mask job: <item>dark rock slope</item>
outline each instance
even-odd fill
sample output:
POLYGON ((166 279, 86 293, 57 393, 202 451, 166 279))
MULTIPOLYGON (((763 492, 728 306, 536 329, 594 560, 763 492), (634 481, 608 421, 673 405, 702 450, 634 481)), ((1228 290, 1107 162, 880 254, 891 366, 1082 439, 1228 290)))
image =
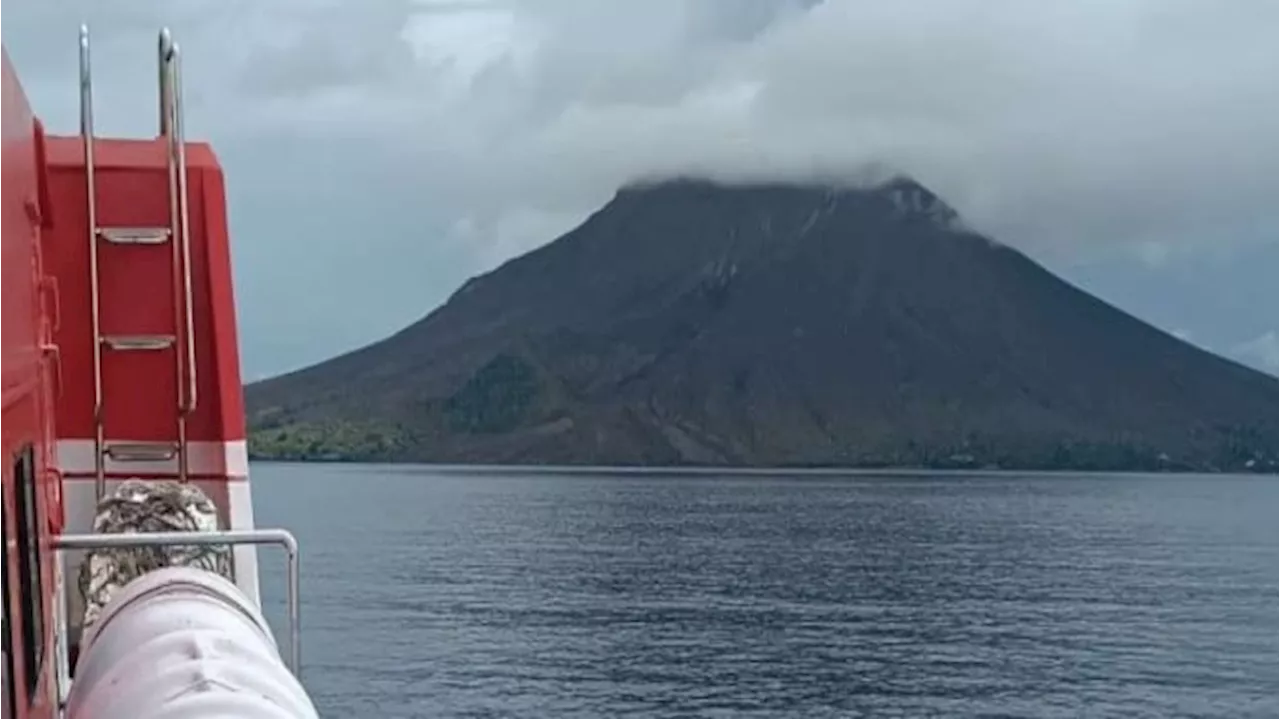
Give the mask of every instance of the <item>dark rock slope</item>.
POLYGON ((1195 348, 1065 283, 1020 253, 967 230, 944 202, 912 180, 899 179, 866 190, 774 184, 733 185, 685 179, 627 187, 574 231, 465 284, 443 306, 391 338, 313 367, 247 387, 253 450, 258 457, 379 459, 490 463, 987 466, 1050 468, 1263 468, 1274 465, 1277 440, 1277 380, 1195 348))

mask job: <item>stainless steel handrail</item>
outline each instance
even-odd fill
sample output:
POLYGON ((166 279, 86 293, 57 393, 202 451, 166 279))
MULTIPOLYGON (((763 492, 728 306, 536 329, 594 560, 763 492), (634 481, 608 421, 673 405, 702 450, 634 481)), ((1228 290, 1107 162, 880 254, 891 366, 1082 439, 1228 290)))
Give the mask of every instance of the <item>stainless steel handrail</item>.
POLYGON ((104 435, 104 405, 102 371, 102 344, 101 337, 95 175, 94 140, 90 44, 88 26, 81 25, 79 35, 80 115, 80 132, 83 138, 86 184, 89 250, 90 292, 94 386, 95 456, 95 500, 101 500, 105 493, 105 459, 103 455, 104 435))
POLYGON ((175 355, 179 389, 178 406, 178 473, 180 481, 186 481, 189 473, 189 447, 187 437, 187 418, 197 408, 197 373, 195 352, 193 287, 191 261, 190 220, 184 122, 182 106, 181 51, 166 27, 160 31, 158 47, 160 93, 161 137, 166 141, 166 153, 169 175, 171 235, 174 239, 173 258, 175 269, 175 283, 181 282, 180 306, 175 307, 175 322, 182 324, 184 345, 175 355))
POLYGON ((174 116, 174 134, 177 151, 176 157, 179 170, 178 181, 182 250, 182 258, 185 304, 185 317, 187 368, 187 403, 185 409, 188 414, 194 412, 197 406, 197 365, 195 359, 195 349, 189 207, 188 186, 188 171, 185 142, 185 122, 183 110, 182 57, 178 44, 173 44, 172 85, 174 116))
POLYGON ((52 537, 51 544, 56 551, 143 547, 264 545, 281 545, 286 552, 287 564, 286 610, 288 615, 290 644, 290 668, 299 679, 301 674, 299 548, 295 537, 286 530, 280 529, 254 529, 250 530, 225 530, 209 532, 165 532, 145 533, 60 535, 52 537))
POLYGON ((166 64, 173 44, 169 28, 161 28, 159 35, 158 47, 159 95, 159 136, 166 138, 169 134, 170 122, 169 109, 171 105, 171 99, 167 68, 166 64))

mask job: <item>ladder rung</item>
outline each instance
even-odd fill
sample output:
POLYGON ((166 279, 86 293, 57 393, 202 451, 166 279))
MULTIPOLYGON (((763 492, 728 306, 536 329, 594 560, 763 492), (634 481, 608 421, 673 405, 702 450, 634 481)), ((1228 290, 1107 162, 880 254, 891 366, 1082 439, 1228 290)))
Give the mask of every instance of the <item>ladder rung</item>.
POLYGON ((154 442, 146 443, 108 443, 103 451, 107 458, 120 462, 138 462, 165 461, 173 459, 177 455, 178 449, 176 443, 154 442))
POLYGON ((110 336, 102 336, 101 341, 112 349, 123 351, 150 351, 167 349, 175 343, 175 337, 171 335, 114 335, 110 336))
POLYGON ((111 228, 98 228, 97 232, 100 237, 108 242, 119 244, 162 244, 168 241, 171 235, 171 230, 166 227, 113 227, 111 228))

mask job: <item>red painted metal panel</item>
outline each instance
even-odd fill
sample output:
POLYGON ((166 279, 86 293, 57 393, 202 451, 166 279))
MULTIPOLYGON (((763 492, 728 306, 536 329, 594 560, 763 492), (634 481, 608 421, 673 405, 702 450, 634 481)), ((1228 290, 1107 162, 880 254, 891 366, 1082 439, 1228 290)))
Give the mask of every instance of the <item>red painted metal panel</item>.
POLYGON ((50 418, 54 353, 49 351, 51 324, 44 312, 41 251, 41 225, 48 208, 43 204, 40 177, 40 132, 6 52, 3 57, 2 179, 0 197, 0 302, 4 315, 0 322, 0 387, 3 408, 0 412, 0 442, 4 463, 0 480, 3 484, 5 583, 14 646, 6 648, 16 654, 8 684, 18 695, 16 717, 38 719, 54 716, 53 687, 53 555, 48 545, 51 534, 50 518, 61 517, 60 492, 50 485, 58 480, 49 470, 53 443, 50 418), (24 657, 30 656, 21 642, 24 630, 22 585, 17 558, 17 507, 14 460, 25 447, 33 448, 36 518, 34 528, 43 594, 38 599, 45 632, 39 638, 44 657, 30 697, 25 688, 32 683, 26 675, 24 657))
MULTIPOLYGON (((202 380, 201 396, 209 399, 208 418, 213 426, 207 430, 220 433, 219 438, 226 440, 242 440, 246 438, 246 429, 235 304, 223 173, 214 169, 201 172, 202 235, 206 238, 207 253, 208 323, 201 333, 211 343, 204 356, 211 357, 206 378, 202 380)), ((210 151, 210 159, 216 169, 216 161, 210 151)))
MULTIPOLYGON (((192 279, 198 408, 188 421, 188 437, 194 441, 243 440, 245 431, 222 171, 209 146, 193 142, 188 148, 192 279)), ((63 350, 64 391, 58 407, 59 438, 90 438, 94 436, 92 344, 89 286, 88 236, 82 143, 79 138, 49 138, 51 202, 58 221, 47 244, 51 249, 51 272, 67 290, 63 293, 64 319, 57 338, 63 350)), ((99 251, 101 326, 103 334, 182 334, 177 303, 182 284, 175 275, 172 245, 101 245, 99 251)), ((107 439, 162 441, 174 439, 178 381, 174 348, 160 351, 123 353, 103 350, 105 423, 107 439)), ((99 225, 169 227, 168 171, 161 141, 99 139, 95 144, 99 225)))
POLYGON ((56 427, 58 436, 94 437, 93 404, 92 333, 90 322, 89 266, 87 226, 87 199, 83 170, 77 171, 57 162, 65 147, 81 154, 80 139, 49 137, 46 142, 50 164, 48 184, 50 201, 49 212, 55 218, 52 228, 44 234, 46 271, 55 278, 59 288, 61 317, 55 340, 60 350, 62 366, 62 391, 57 404, 56 427))

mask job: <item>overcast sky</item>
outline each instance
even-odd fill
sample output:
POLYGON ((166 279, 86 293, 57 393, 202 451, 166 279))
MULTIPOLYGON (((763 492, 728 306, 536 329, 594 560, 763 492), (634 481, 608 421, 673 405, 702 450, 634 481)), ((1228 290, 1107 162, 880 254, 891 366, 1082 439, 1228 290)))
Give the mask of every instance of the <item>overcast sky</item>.
POLYGON ((93 30, 96 110, 100 134, 149 135, 155 124, 155 30, 169 24, 185 51, 188 134, 212 141, 226 169, 245 377, 250 380, 303 366, 382 337, 425 315, 469 277, 567 231, 634 176, 693 171, 724 177, 840 175, 874 162, 903 169, 937 191, 975 227, 1026 251, 1060 274, 1163 329, 1275 373, 1277 360, 1277 83, 1277 3, 1273 0, 936 0, 434 0, 82 0, 58 3, 11 0, 3 13, 3 40, 34 104, 52 132, 76 128, 76 31, 82 20, 93 30))

